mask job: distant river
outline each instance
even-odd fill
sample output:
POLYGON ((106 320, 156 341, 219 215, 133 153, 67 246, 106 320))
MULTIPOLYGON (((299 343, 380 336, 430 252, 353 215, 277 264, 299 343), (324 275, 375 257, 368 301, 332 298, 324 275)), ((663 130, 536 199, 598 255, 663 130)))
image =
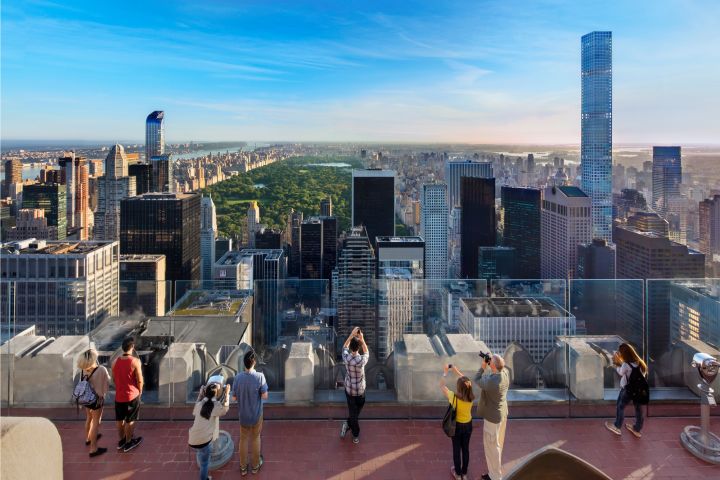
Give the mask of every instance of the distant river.
MULTIPOLYGON (((23 180, 30 179, 34 179, 38 177, 40 172, 43 169, 40 167, 36 167, 32 168, 27 165, 23 165, 22 176, 23 180)), ((5 176, 4 171, 0 173, 0 180, 4 180, 5 176)))

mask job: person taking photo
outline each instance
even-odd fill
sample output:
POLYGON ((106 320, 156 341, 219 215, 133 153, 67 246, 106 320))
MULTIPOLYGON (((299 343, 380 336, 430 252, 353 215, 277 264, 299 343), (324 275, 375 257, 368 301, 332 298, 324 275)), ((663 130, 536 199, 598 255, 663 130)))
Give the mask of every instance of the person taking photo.
POLYGON ((484 419, 483 426, 483 443, 488 472, 480 477, 484 480, 502 480, 502 451, 504 443, 508 412, 507 397, 509 386, 509 377, 505 367, 504 359, 499 355, 481 354, 482 360, 480 378, 476 381, 481 391, 478 406, 478 415, 484 419))
POLYGON ((223 387, 217 383, 211 383, 201 389, 198 400, 193 408, 194 422, 190 429, 188 442, 189 446, 198 452, 200 472, 200 480, 210 480, 209 474, 209 464, 212 444, 219 436, 219 418, 227 413, 229 409, 229 400, 230 384, 223 387))
POLYGON ((469 450, 470 440, 472 433, 472 405, 475 398, 471 381, 468 377, 462 374, 457 367, 451 364, 444 366, 444 374, 440 381, 440 388, 456 412, 454 437, 452 437, 453 459, 453 467, 451 467, 451 475, 456 480, 465 480, 467 476, 470 455, 469 450), (445 384, 445 380, 450 370, 458 377, 455 391, 450 390, 445 384))

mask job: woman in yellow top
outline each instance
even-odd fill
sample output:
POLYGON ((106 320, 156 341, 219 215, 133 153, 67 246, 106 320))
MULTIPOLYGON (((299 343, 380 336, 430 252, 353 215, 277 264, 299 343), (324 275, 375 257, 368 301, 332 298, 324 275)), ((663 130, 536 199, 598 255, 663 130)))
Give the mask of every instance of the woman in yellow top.
POLYGON ((451 475, 456 480, 465 480, 467 475, 469 460, 469 447, 472 430, 472 405, 475 397, 472 388, 472 384, 469 378, 463 375, 458 368, 449 363, 444 368, 444 372, 443 377, 440 382, 440 387, 447 398, 450 404, 454 406, 456 411, 456 427, 454 436, 452 437, 453 453, 453 459, 454 465, 451 469, 451 475), (445 384, 445 378, 451 369, 458 377, 456 388, 456 392, 451 391, 445 384))

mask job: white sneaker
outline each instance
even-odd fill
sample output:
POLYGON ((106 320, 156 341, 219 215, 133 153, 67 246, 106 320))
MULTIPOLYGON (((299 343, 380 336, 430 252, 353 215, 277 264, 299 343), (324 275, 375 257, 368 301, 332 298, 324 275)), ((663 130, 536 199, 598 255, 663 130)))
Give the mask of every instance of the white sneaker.
POLYGON ((345 438, 347 432, 349 428, 349 423, 348 425, 347 421, 343 421, 341 428, 340 434, 340 438, 345 438))

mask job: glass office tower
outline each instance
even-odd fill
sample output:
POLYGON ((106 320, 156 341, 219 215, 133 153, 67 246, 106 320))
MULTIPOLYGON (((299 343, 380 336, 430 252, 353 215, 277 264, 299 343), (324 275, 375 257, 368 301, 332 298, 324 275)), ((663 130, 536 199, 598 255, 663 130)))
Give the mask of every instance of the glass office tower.
POLYGON ((352 171, 352 202, 351 206, 352 226, 365 226, 368 237, 374 249, 377 236, 394 236, 395 232, 395 172, 390 170, 372 169, 352 171))
POLYGON ((145 158, 148 163, 153 156, 159 156, 164 154, 165 148, 164 115, 164 111, 154 111, 146 118, 146 143, 145 158))
POLYGON ((652 203, 654 210, 664 216, 673 211, 676 204, 680 199, 680 186, 682 182, 681 146, 653 146, 652 183, 652 203))
POLYGON ((582 189, 591 197, 592 209, 593 238, 601 238, 612 242, 612 33, 608 31, 596 31, 583 36, 581 42, 581 155, 582 189))
POLYGON ((541 256, 541 192, 538 188, 502 186, 501 191, 502 206, 504 213, 503 246, 515 248, 515 260, 518 274, 525 278, 531 279, 540 278, 541 272, 540 260, 541 256))

